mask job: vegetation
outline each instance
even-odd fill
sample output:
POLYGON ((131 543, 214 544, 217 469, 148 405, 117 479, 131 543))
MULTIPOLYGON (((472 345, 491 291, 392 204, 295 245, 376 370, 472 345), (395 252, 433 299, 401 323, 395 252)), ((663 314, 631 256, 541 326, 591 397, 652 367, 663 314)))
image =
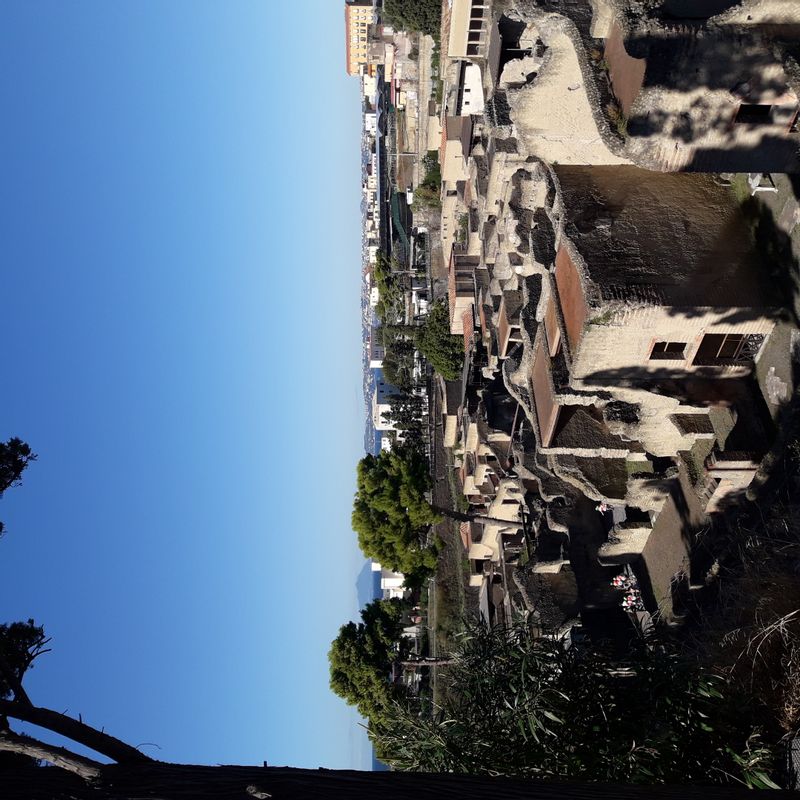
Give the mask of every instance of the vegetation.
MULTIPOLYGON (((432 714, 422 713, 420 704, 387 679, 394 665, 406 657, 401 635, 403 603, 377 600, 363 609, 360 623, 345 624, 330 649, 331 687, 376 721, 370 730, 380 754, 397 769, 446 773, 414 780, 397 772, 376 775, 246 767, 206 767, 163 763, 83 721, 33 704, 22 685, 24 675, 48 644, 42 629, 31 621, 0 626, 0 791, 5 800, 70 797, 76 800, 126 800, 154 796, 170 800, 181 798, 346 796, 356 800, 369 797, 483 797, 572 798, 583 795, 560 778, 633 783, 738 783, 757 788, 774 787, 774 735, 761 727, 764 708, 784 707, 783 729, 794 731, 798 723, 798 591, 794 566, 800 557, 800 529, 791 488, 800 473, 800 446, 794 444, 787 454, 787 486, 768 514, 745 513, 736 518, 741 525, 718 532, 713 546, 728 546, 720 613, 705 620, 706 630, 717 634, 699 661, 680 655, 668 641, 637 638, 623 654, 533 637, 524 623, 508 629, 470 626, 441 676, 458 690, 443 693, 442 706, 432 714), (115 762, 109 765, 10 730, 12 719, 47 730, 115 762), (503 782, 502 776, 557 779, 547 784, 503 782), (711 657, 723 668, 716 675, 697 665, 711 657), (754 689, 765 695, 763 703, 753 699, 754 689), (467 782, 454 772, 477 775, 467 782), (54 766, 37 766, 40 758, 54 766)), ((404 456, 389 469, 370 471, 369 477, 382 482, 381 494, 389 507, 400 503, 418 522, 433 515, 422 499, 428 480, 423 458, 399 451, 404 456), (402 499, 388 493, 389 483, 399 487, 402 499)), ((650 795, 633 787, 597 785, 590 790, 595 798, 636 798, 650 795)), ((674 797, 689 797, 692 792, 679 788, 674 797)))
POLYGON ((425 498, 431 486, 427 459, 416 449, 401 445, 388 452, 381 452, 378 456, 366 455, 359 463, 357 469, 357 487, 352 516, 352 526, 358 535, 359 545, 366 556, 375 559, 388 568, 405 574, 430 572, 436 565, 436 553, 424 544, 428 529, 439 518, 425 498))
POLYGON ((379 293, 379 300, 376 309, 376 314, 381 322, 386 325, 394 325, 403 321, 405 306, 405 290, 403 284, 402 277, 398 272, 399 266, 395 259, 389 259, 384 253, 379 251, 373 269, 373 277, 379 293))
POLYGON ((441 25, 441 0, 385 0, 383 7, 383 17, 396 28, 408 32, 421 32, 432 36, 438 39, 441 25))
MULTIPOLYGON (((17 437, 13 437, 4 443, 0 443, 0 498, 7 489, 21 484, 21 476, 31 461, 35 461, 37 457, 32 451, 29 445, 17 437)), ((4 524, 0 521, 0 537, 4 531, 4 524)))
POLYGON ((462 213, 457 220, 456 241, 462 243, 466 243, 468 239, 469 229, 469 215, 466 213, 462 213))
POLYGON ((0 497, 9 488, 20 485, 22 474, 30 462, 35 461, 37 457, 32 451, 29 445, 17 437, 13 437, 4 443, 0 443, 0 497))
POLYGON ((699 554, 705 556, 709 569, 711 597, 703 605, 686 607, 688 619, 684 646, 688 653, 726 679, 732 696, 746 696, 756 689, 762 704, 762 725, 772 742, 800 728, 800 584, 797 579, 797 565, 800 561, 800 510, 796 488, 800 473, 800 447, 796 440, 790 443, 782 463, 777 465, 774 479, 779 485, 760 503, 752 503, 740 499, 724 511, 724 519, 703 532, 698 543, 699 554))
POLYGON ((606 110, 610 121, 613 125, 620 138, 625 139, 627 135, 627 127, 628 121, 619 103, 614 100, 606 105, 606 110))
POLYGON ((433 81, 433 95, 437 106, 441 107, 443 98, 444 84, 441 75, 441 68, 440 45, 437 37, 432 50, 431 59, 431 73, 433 81))
POLYGON ((47 651, 46 645, 50 642, 41 626, 36 626, 33 619, 27 621, 0 625, 0 666, 0 699, 5 700, 20 691, 23 677, 38 656, 47 651))
POLYGON ((441 207, 441 174, 437 151, 431 151, 422 159, 422 165, 425 171, 425 175, 418 187, 414 191, 414 199, 413 206, 416 211, 422 208, 431 209, 437 209, 441 207))
POLYGON ((406 394, 411 392, 415 385, 414 373, 416 346, 414 339, 414 330, 412 326, 398 325, 384 325, 379 329, 384 350, 383 367, 382 367, 385 378, 392 384, 406 394))
POLYGON ((396 429, 403 432, 403 442, 408 447, 422 452, 426 441, 427 431, 424 419, 427 408, 427 399, 414 394, 403 394, 389 399, 390 411, 383 414, 383 419, 387 422, 394 425, 396 429))
POLYGON ((375 735, 377 744, 392 767, 403 770, 641 783, 717 782, 742 781, 755 788, 774 786, 768 775, 771 765, 769 751, 760 746, 758 732, 749 724, 745 699, 723 696, 721 679, 700 672, 663 643, 636 641, 622 662, 609 652, 576 647, 567 648, 559 641, 534 638, 524 624, 508 629, 471 626, 445 676, 455 690, 444 693, 443 705, 433 716, 421 715, 413 705, 393 704, 391 723, 375 735))
POLYGON ((451 335, 450 330, 449 310, 444 300, 432 306, 424 324, 420 327, 417 333, 417 345, 420 351, 435 370, 447 380, 458 380, 461 376, 464 359, 464 346, 462 337, 451 335))
POLYGON ((332 644, 328 655, 330 667, 330 684, 332 691, 359 709, 360 714, 374 722, 381 718, 394 700, 401 698, 389 682, 388 678, 392 663, 402 655, 398 645, 402 628, 402 603, 398 600, 375 600, 361 610, 361 623, 350 622, 341 627, 338 635, 332 644))

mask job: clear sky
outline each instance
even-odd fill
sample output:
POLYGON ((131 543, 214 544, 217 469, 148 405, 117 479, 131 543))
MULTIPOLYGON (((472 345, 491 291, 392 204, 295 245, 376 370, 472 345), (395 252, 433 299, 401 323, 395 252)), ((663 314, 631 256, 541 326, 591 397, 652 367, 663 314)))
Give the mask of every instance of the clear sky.
POLYGON ((40 454, 21 487, 7 492, 0 505, 8 533, 0 542, 0 613, 5 620, 35 617, 53 638, 53 651, 38 662, 26 681, 34 702, 76 715, 113 733, 162 759, 188 762, 367 767, 366 741, 353 713, 328 690, 326 651, 339 626, 357 613, 355 577, 363 565, 349 523, 356 460, 363 454, 359 293, 361 259, 359 86, 344 70, 343 4, 339 0, 281 3, 264 0, 4 0, 0 5, 0 297, 4 337, 0 437, 21 436, 40 454))

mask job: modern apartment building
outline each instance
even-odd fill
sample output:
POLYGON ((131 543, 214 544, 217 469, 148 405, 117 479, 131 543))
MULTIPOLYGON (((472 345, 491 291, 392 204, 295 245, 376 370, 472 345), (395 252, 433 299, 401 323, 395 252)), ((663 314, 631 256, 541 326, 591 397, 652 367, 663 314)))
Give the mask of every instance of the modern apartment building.
POLYGON ((373 8, 371 0, 348 0, 345 4, 346 65, 348 75, 356 75, 360 73, 362 67, 368 64, 368 30, 373 18, 373 8))

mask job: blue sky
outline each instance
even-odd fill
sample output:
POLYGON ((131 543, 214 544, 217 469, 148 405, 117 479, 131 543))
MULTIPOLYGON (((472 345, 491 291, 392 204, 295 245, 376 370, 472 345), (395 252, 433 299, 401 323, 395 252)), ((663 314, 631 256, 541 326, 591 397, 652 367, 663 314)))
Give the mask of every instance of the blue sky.
POLYGON ((244 0, 76 0, 4 0, 0 6, 0 248, 0 290, 5 338, 0 437, 21 436, 40 454, 21 487, 7 492, 0 507, 8 532, 0 543, 0 612, 6 620, 35 617, 53 638, 53 651, 38 662, 26 681, 34 702, 78 715, 136 745, 144 741, 159 759, 205 763, 261 763, 335 767, 368 766, 366 742, 353 713, 328 690, 326 651, 339 626, 357 613, 355 579, 363 564, 349 522, 356 460, 362 455, 363 413, 360 386, 359 81, 345 76, 342 2, 306 2, 299 21, 296 5, 244 0))

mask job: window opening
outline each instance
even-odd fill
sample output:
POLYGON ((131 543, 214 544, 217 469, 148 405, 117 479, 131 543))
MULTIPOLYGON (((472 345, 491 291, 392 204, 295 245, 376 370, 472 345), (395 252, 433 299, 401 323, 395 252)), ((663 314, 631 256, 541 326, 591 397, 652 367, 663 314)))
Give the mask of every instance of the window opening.
POLYGON ((686 343, 682 342, 656 342, 653 346, 650 355, 650 360, 683 360, 685 356, 686 343))

